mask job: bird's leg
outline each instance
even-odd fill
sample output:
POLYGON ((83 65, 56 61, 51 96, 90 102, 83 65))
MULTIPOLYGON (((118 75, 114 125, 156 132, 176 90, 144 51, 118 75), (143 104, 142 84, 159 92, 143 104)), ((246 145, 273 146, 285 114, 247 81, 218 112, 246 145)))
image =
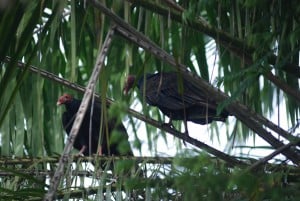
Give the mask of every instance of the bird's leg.
POLYGON ((170 114, 168 123, 163 123, 163 125, 173 128, 175 128, 173 124, 172 123, 172 114, 171 116, 170 114))
POLYGON ((172 117, 170 117, 169 120, 168 124, 167 122, 166 124, 170 127, 174 128, 174 125, 172 123, 172 117))
MULTIPOLYGON (((163 123, 163 125, 173 128, 175 128, 173 124, 172 123, 172 116, 170 113, 169 118, 169 122, 167 123, 163 123)), ((189 133, 188 135, 187 121, 186 118, 184 118, 184 121, 185 133, 188 137, 189 133)), ((183 143, 186 147, 186 143, 185 140, 183 140, 183 143)))
POLYGON ((77 152, 78 157, 79 156, 84 156, 84 154, 83 154, 87 147, 84 145, 83 145, 78 154, 77 152))
MULTIPOLYGON (((189 136, 187 124, 186 116, 185 115, 184 120, 185 134, 187 136, 189 136)), ((186 143, 185 140, 183 140, 183 143, 186 147, 186 143)))
POLYGON ((185 119, 184 122, 185 132, 184 132, 188 137, 189 135, 187 124, 187 121, 185 119))

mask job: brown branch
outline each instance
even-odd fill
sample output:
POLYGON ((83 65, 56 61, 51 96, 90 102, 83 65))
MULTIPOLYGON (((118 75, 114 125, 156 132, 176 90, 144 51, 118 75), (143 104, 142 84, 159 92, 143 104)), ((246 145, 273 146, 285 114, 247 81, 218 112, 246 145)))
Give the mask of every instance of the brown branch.
POLYGON ((53 198, 56 192, 61 178, 64 172, 64 168, 65 164, 67 164, 71 157, 70 153, 73 147, 74 142, 85 114, 86 111, 93 94, 94 94, 94 89, 98 79, 100 72, 103 67, 104 61, 106 56, 114 34, 114 30, 115 29, 111 28, 107 35, 100 53, 97 59, 91 76, 85 91, 84 96, 82 100, 75 119, 66 144, 58 166, 53 177, 50 182, 50 187, 44 198, 45 201, 49 201, 53 200, 53 198))
MULTIPOLYGON (((255 171, 260 167, 266 163, 277 155, 281 153, 285 150, 290 148, 291 147, 296 145, 297 143, 291 142, 279 148, 267 156, 259 160, 253 164, 248 168, 247 167, 247 171, 255 171)), ((299 143, 300 141, 297 142, 299 143)))
POLYGON ((276 86, 286 93, 293 97, 299 102, 300 102, 300 93, 299 89, 294 89, 289 86, 286 82, 284 82, 276 76, 270 71, 269 71, 265 73, 264 72, 264 76, 276 86))

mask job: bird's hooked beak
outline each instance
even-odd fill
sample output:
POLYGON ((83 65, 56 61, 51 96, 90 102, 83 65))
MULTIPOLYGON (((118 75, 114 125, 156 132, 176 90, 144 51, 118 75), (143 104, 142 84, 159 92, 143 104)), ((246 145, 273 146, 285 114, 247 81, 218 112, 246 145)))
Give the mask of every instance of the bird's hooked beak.
POLYGON ((128 90, 126 86, 124 86, 123 91, 123 95, 127 95, 126 96, 128 95, 128 90))
POLYGON ((59 97, 59 99, 57 101, 57 106, 65 104, 71 102, 73 98, 72 97, 72 96, 68 94, 64 94, 63 96, 59 97))
POLYGON ((128 80, 127 78, 125 83, 122 91, 123 91, 123 95, 126 95, 127 97, 129 89, 128 86, 128 80))

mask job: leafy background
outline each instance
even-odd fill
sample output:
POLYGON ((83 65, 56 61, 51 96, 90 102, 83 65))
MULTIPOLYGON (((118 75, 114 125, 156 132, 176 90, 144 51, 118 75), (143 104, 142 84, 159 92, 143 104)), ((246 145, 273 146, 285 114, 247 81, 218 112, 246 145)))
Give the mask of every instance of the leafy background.
MULTIPOLYGON (((0 57, 1 61, 0 76, 0 119, 1 189, 3 198, 18 199, 22 198, 40 199, 48 189, 49 177, 42 175, 43 171, 54 171, 57 160, 49 160, 63 152, 65 137, 61 124, 62 108, 55 107, 58 96, 66 92, 82 98, 82 93, 69 88, 69 84, 62 84, 32 73, 29 64, 76 84, 86 86, 102 44, 112 22, 110 18, 88 1, 4 1, 0 5, 0 57), (18 61, 28 64, 21 69, 18 65, 18 61), (25 161, 29 158, 39 159, 25 161)), ((232 97, 224 105, 237 100, 259 114, 269 118, 276 112, 278 116, 276 124, 281 126, 283 119, 288 122, 289 127, 297 126, 299 115, 299 29, 299 6, 296 1, 260 1, 252 0, 216 1, 171 1, 167 0, 155 1, 144 0, 136 1, 102 1, 101 2, 115 14, 174 57, 177 62, 187 65, 189 70, 220 89, 232 97), (207 58, 208 52, 217 58, 214 66, 208 65, 207 58), (286 106, 286 112, 282 112, 280 105, 286 106)), ((133 178, 126 181, 119 179, 115 186, 108 182, 108 177, 102 176, 99 180, 91 164, 80 160, 69 166, 71 170, 77 170, 77 175, 67 170, 58 192, 63 195, 59 198, 80 197, 84 199, 102 199, 111 197, 116 200, 135 196, 129 191, 140 184, 145 199, 178 199, 193 200, 197 196, 204 200, 259 200, 263 199, 294 200, 300 195, 295 189, 299 187, 298 170, 284 159, 265 166, 260 173, 253 174, 241 167, 234 169, 222 161, 198 149, 181 153, 173 160, 167 160, 167 164, 157 161, 158 166, 149 166, 150 176, 141 184, 133 178), (82 193, 87 183, 96 189, 92 196, 88 193, 82 193), (79 169, 93 174, 89 178, 79 175, 79 169), (80 177, 80 183, 73 182, 80 177)), ((95 92, 116 101, 108 112, 128 122, 133 147, 137 153, 145 143, 154 157, 156 150, 158 136, 167 136, 160 126, 154 127, 146 123, 147 140, 139 138, 139 129, 145 124, 126 113, 128 107, 140 102, 144 105, 138 112, 161 122, 165 121, 164 116, 155 108, 146 106, 136 92, 129 97, 122 96, 122 87, 127 74, 141 74, 145 72, 170 71, 173 67, 117 34, 113 39, 95 92)), ((205 127, 215 141, 225 134, 231 144, 238 145, 245 145, 246 140, 256 134, 236 118, 231 118, 223 130, 215 123, 205 127)), ((243 155, 245 161, 250 165, 254 159, 243 155)), ((178 141, 178 152, 182 152, 181 141, 178 141)), ((181 123, 175 124, 179 130, 181 123)))

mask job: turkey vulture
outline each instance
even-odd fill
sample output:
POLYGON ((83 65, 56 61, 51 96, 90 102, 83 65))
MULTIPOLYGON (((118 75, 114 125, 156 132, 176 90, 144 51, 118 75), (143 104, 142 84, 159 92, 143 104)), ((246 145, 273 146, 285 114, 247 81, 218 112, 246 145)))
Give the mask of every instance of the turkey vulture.
MULTIPOLYGON (((76 138, 73 147, 79 150, 79 154, 88 155, 94 154, 96 153, 100 155, 127 155, 133 156, 132 150, 128 141, 128 135, 126 129, 122 123, 117 123, 117 120, 114 118, 108 118, 107 123, 104 120, 101 124, 101 103, 95 99, 93 106, 92 115, 91 112, 91 103, 87 110, 76 138), (101 145, 97 150, 99 139, 100 127, 102 128, 101 137, 101 145), (91 136, 91 140, 89 140, 89 136, 91 136)), ((68 135, 69 135, 76 116, 76 114, 80 106, 82 100, 75 99, 70 94, 65 94, 59 98, 56 105, 60 105, 64 104, 66 109, 62 116, 62 123, 65 130, 68 135)))
POLYGON ((157 106, 163 114, 167 115, 170 119, 170 125, 172 120, 183 120, 187 133, 187 126, 186 121, 191 121, 195 123, 204 125, 212 122, 213 121, 225 121, 229 114, 227 111, 223 110, 220 115, 217 115, 217 103, 210 101, 206 95, 200 91, 181 75, 175 72, 162 72, 158 73, 152 74, 147 74, 139 79, 137 81, 135 76, 131 75, 128 76, 123 90, 125 94, 136 84, 142 96, 145 90, 145 99, 148 104, 153 106, 157 106), (143 85, 146 83, 146 86, 143 85))

